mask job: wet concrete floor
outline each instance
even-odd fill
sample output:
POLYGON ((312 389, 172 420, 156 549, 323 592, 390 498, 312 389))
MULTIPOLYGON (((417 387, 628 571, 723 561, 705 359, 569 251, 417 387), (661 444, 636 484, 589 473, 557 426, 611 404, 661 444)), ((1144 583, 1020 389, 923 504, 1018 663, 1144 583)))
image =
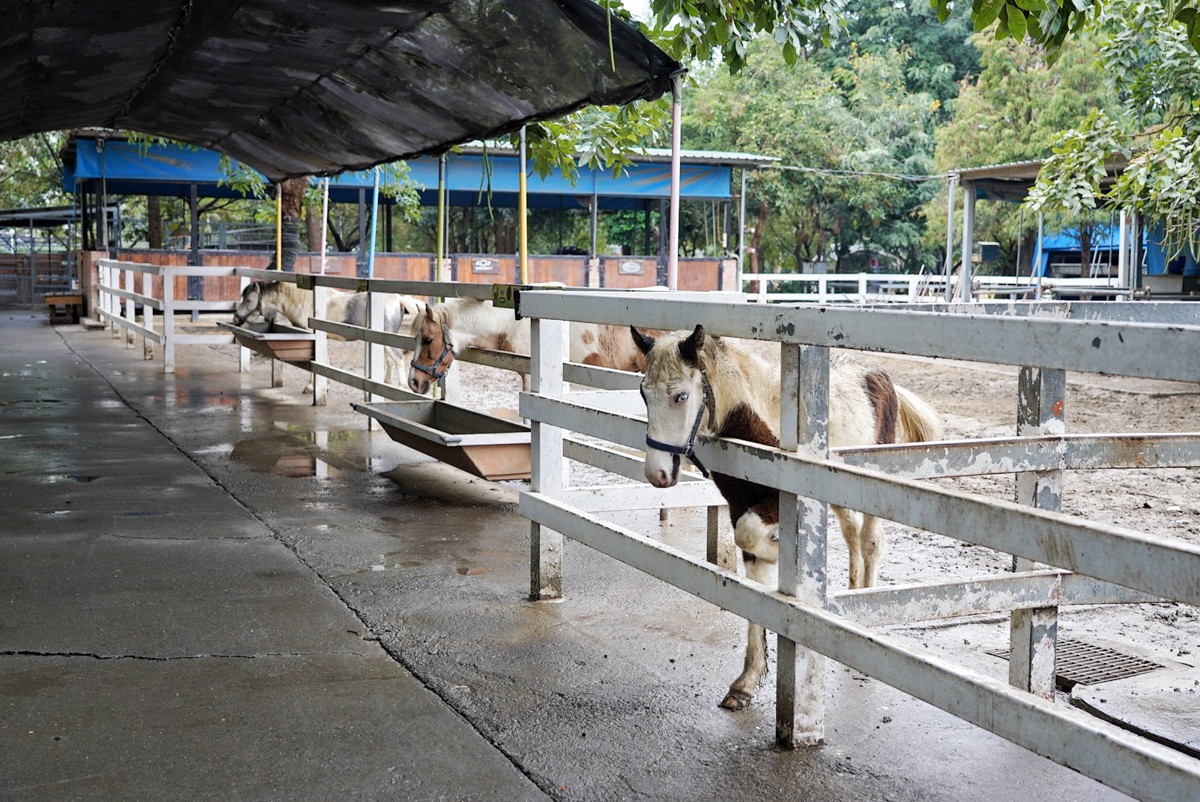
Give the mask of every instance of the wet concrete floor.
MULTIPOLYGON (((252 799, 871 800, 1114 800, 1126 797, 863 676, 829 664, 825 746, 788 752, 774 748, 770 685, 740 714, 715 706, 740 667, 745 627, 736 618, 574 543, 566 549, 566 600, 556 603, 528 602, 528 522, 513 511, 514 489, 472 479, 391 442, 350 408, 345 392, 317 409, 300 392, 305 374, 288 368, 283 389, 271 389, 265 361, 239 375, 231 348, 181 347, 174 377, 105 331, 46 326, 43 315, 0 310, 0 793, 0 800, 115 799, 252 799)), ((702 551, 702 520, 682 512, 660 534, 665 542, 702 551)), ((653 532, 655 513, 628 519, 653 532)))

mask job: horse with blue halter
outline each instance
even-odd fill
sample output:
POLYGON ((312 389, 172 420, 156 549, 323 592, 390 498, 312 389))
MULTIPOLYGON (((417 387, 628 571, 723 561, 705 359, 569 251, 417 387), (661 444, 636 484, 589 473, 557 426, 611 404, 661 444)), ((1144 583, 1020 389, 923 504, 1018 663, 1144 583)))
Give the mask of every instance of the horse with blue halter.
MULTIPOLYGON (((699 324, 692 332, 676 331, 655 338, 633 329, 634 341, 647 358, 641 390, 647 409, 645 477, 655 487, 669 487, 677 483, 683 456, 709 475, 694 453, 696 436, 736 438, 778 448, 781 401, 780 369, 733 340, 707 335, 699 324)), ((934 410, 912 393, 894 384, 886 373, 848 358, 835 358, 830 364, 828 438, 831 448, 928 441, 941 438, 941 424, 934 410)), ((715 472, 711 477, 728 503, 736 545, 741 549, 747 577, 770 587, 771 569, 778 561, 778 490, 715 472)), ((833 506, 850 553, 850 588, 872 587, 884 549, 884 530, 876 517, 833 506)), ((748 705, 766 668, 766 639, 763 627, 750 622, 744 668, 721 703, 722 708, 742 709, 748 705)))

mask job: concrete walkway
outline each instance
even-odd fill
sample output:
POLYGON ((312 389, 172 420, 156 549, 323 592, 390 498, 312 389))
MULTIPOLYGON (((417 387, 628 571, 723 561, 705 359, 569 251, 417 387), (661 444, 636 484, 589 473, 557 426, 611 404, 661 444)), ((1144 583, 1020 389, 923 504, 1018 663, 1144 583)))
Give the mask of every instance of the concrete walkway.
MULTIPOLYGON (((240 375, 230 349, 183 348, 174 377, 107 332, 45 325, 43 314, 0 312, 0 800, 502 799, 621 800, 1117 800, 1125 797, 841 666, 829 665, 826 747, 782 753, 772 745, 772 689, 764 685, 751 708, 736 715, 715 706, 740 665, 744 629, 737 619, 580 546, 566 552, 567 599, 557 604, 527 602, 528 523, 511 509, 512 489, 475 482, 370 432, 342 396, 317 409, 299 391, 304 377, 292 368, 282 390, 271 389, 265 362, 240 375)), ((663 541, 693 549, 703 524, 683 514, 662 530, 663 541)), ((1006 666, 973 647, 974 666, 1002 676, 1006 666)))
MULTIPOLYGON (((112 385, 38 318, 4 312, 0 337, 0 623, 0 800, 115 799, 542 799, 545 795, 498 750, 386 653, 358 616, 256 517, 117 393, 112 385)), ((91 332, 85 337, 133 360, 107 333, 91 332)))

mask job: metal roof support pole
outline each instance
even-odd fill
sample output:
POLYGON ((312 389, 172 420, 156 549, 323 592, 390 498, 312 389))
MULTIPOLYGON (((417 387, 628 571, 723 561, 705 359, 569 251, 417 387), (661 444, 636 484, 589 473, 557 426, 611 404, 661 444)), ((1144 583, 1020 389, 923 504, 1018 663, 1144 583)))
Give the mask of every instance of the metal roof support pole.
POLYGON ((276 182, 275 189, 276 198, 275 211, 275 262, 274 269, 281 270, 282 260, 282 197, 281 184, 276 182))
MULTIPOLYGON (((201 263, 198 199, 198 187, 196 183, 192 183, 189 188, 190 226, 190 250, 188 264, 198 267, 201 263)), ((186 296, 188 300, 203 300, 203 276, 189 275, 186 279, 187 291, 186 296)), ((190 311, 192 323, 199 322, 199 309, 194 308, 190 311)), ((107 208, 104 214, 107 219, 107 208)), ((279 266, 277 254, 277 270, 279 266)))
POLYGON ((975 217, 976 190, 972 182, 964 182, 963 186, 964 194, 962 253, 962 265, 958 296, 960 301, 969 302, 973 299, 971 290, 973 266, 972 260, 975 217))
POLYGON ((1126 212, 1121 210, 1119 220, 1118 251, 1118 285, 1122 288, 1131 288, 1129 276, 1128 220, 1126 212))
POLYGON ((519 136, 519 184, 518 207, 519 265, 519 283, 528 283, 528 222, 527 199, 527 138, 526 127, 522 125, 519 136))
POLYGON ((367 278, 373 278, 376 249, 377 229, 379 205, 379 167, 375 166, 374 171, 369 239, 367 263, 367 278))
POLYGON ((590 200, 590 250, 589 257, 594 258, 598 256, 598 190, 596 183, 595 176, 593 176, 593 191, 590 200))
POLYGON ((952 300, 953 248, 954 232, 954 216, 955 190, 958 180, 958 174, 950 174, 948 182, 947 229, 945 266, 945 298, 947 302, 952 300))
POLYGON ((746 168, 741 169, 741 187, 739 199, 739 210, 738 214, 739 224, 738 249, 738 273, 735 291, 741 292, 744 286, 743 279, 743 274, 745 266, 745 242, 746 228, 745 224, 746 204, 747 172, 746 168))
POLYGON ((667 287, 672 290, 677 289, 678 277, 679 219, 681 127, 682 89, 682 75, 675 75, 672 79, 672 144, 670 182, 670 213, 667 272, 667 287))
POLYGON ((438 183, 437 232, 437 241, 435 250, 436 266, 436 276, 438 281, 446 281, 448 277, 444 276, 444 261, 446 254, 445 242, 446 230, 446 155, 442 154, 439 159, 438 183))
POLYGON ((1032 269, 1036 272, 1037 278, 1035 294, 1035 298, 1040 298, 1042 287, 1042 281, 1045 271, 1042 265, 1043 251, 1044 213, 1039 210, 1038 215, 1038 223, 1037 244, 1034 257, 1035 267, 1032 269))
POLYGON ((326 275, 327 263, 328 209, 329 199, 329 186, 330 180, 326 177, 323 182, 322 214, 321 231, 321 240, 320 275, 326 275))

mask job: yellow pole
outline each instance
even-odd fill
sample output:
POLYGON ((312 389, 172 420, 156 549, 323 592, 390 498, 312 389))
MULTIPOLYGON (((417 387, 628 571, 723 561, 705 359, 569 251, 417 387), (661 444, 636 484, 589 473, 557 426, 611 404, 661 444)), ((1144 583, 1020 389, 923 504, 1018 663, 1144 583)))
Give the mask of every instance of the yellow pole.
POLYGON ((282 270, 282 199, 281 184, 276 184, 276 252, 275 269, 282 270))
POLYGON ((528 240, 527 207, 526 147, 526 130, 523 125, 520 132, 518 221, 519 235, 519 283, 528 283, 528 240))

